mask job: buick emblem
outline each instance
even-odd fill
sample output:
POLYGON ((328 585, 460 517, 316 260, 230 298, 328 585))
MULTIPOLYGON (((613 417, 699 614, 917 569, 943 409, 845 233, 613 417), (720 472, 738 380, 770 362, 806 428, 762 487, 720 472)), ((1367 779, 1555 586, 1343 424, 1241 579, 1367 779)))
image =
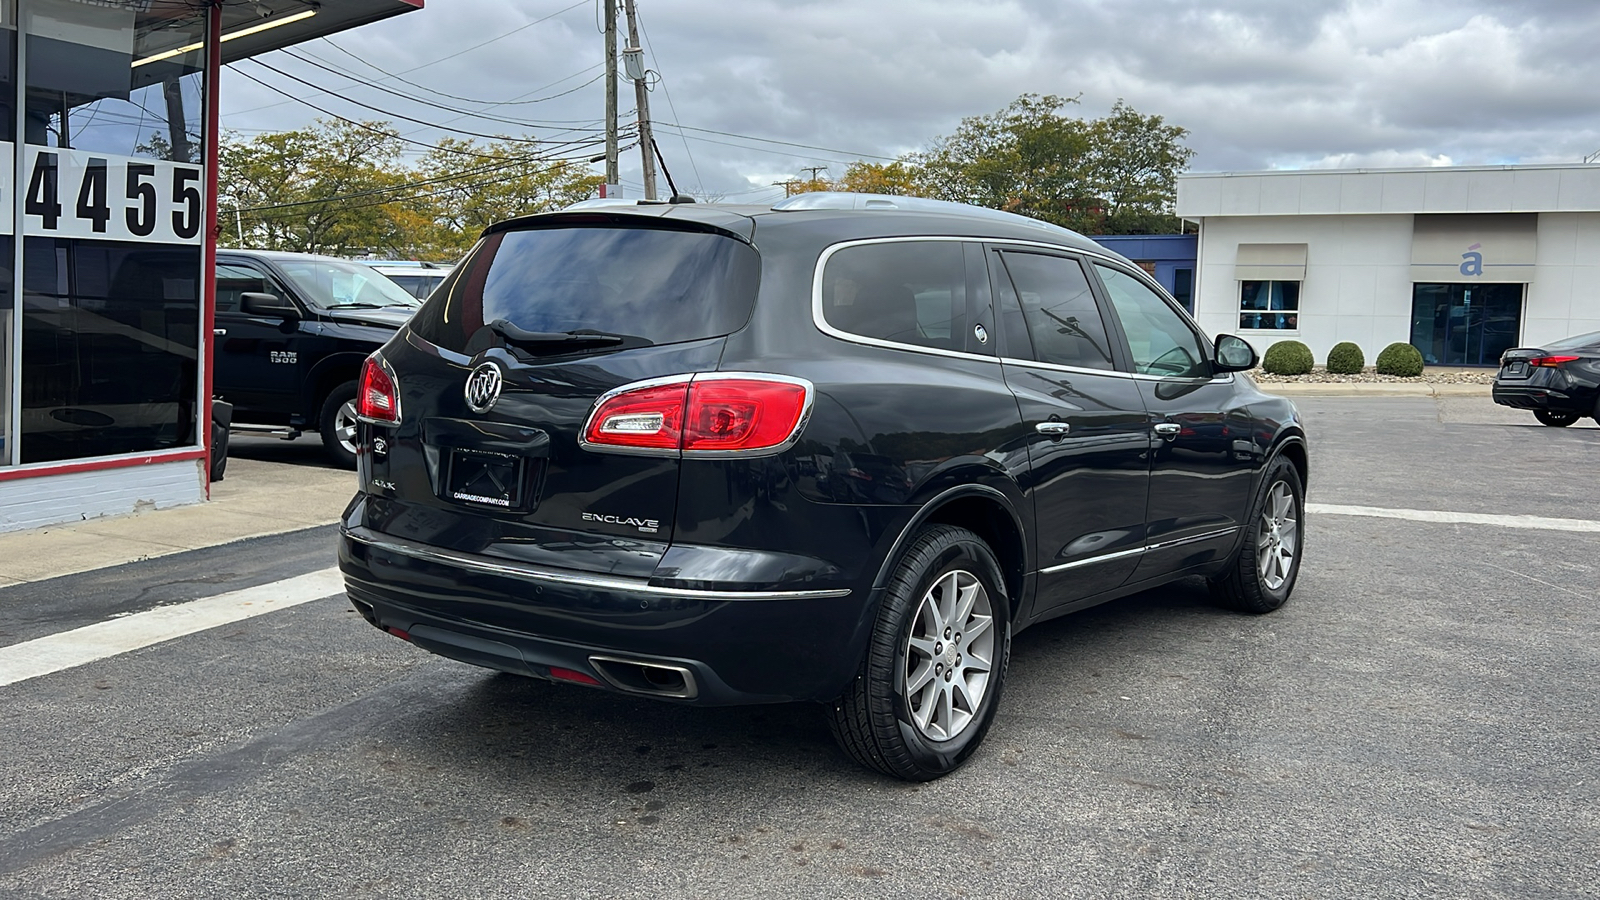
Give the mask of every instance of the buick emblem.
POLYGON ((500 396, 503 379, 499 368, 494 362, 484 362, 472 370, 465 383, 464 396, 468 406, 473 412, 484 413, 490 410, 500 396))

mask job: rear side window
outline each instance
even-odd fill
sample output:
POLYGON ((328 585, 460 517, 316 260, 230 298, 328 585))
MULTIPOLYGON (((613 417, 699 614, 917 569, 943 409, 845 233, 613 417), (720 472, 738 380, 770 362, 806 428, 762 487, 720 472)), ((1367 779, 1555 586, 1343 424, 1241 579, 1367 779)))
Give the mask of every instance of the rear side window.
POLYGON ((821 304, 824 321, 835 329, 855 335, 907 344, 949 350, 965 350, 968 287, 962 243, 955 241, 901 241, 847 247, 830 255, 823 272, 821 304))
MULTIPOLYGON (((1009 283, 1001 283, 1003 315, 1009 320, 1019 311, 1036 361, 1082 368, 1112 370, 1114 366, 1105 325, 1085 273, 1077 259, 1023 252, 1004 252, 1003 257, 1009 283)), ((1018 337, 1020 329, 1007 321, 1008 352, 1015 352, 1011 343, 1022 344, 1018 337)))
POLYGON ((413 317, 410 328, 422 338, 448 350, 471 354, 499 343, 485 327, 499 319, 528 333, 600 332, 658 345, 723 336, 741 328, 750 316, 759 283, 759 256, 751 246, 721 234, 648 228, 604 227, 566 227, 510 231, 488 235, 413 317))

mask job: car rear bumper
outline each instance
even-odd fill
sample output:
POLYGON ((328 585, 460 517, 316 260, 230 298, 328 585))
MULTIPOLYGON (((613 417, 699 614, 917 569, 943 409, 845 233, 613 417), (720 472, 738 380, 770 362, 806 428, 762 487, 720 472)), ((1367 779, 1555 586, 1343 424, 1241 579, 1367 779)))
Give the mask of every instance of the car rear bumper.
POLYGON ((1587 413, 1588 409, 1581 401, 1564 391, 1530 385, 1506 384, 1496 382, 1492 388, 1492 398, 1495 403, 1518 409, 1587 413))
POLYGON ((814 590, 701 590, 658 585, 648 580, 533 567, 501 559, 441 549, 348 525, 340 531, 339 560, 352 603, 372 625, 403 635, 428 651, 469 663, 533 677, 572 681, 576 672, 605 689, 703 705, 721 705, 832 699, 854 675, 869 627, 864 592, 838 588, 814 590))

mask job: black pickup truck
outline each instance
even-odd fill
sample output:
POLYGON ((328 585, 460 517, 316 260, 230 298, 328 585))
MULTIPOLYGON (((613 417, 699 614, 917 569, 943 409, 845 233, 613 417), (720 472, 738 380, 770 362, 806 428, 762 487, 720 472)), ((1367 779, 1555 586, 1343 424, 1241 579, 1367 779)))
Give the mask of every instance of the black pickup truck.
POLYGON ((272 432, 292 439, 307 431, 318 433, 330 458, 339 465, 355 468, 356 382, 364 358, 387 341, 420 305, 420 300, 365 264, 330 257, 284 252, 218 249, 216 264, 216 311, 213 342, 214 366, 213 393, 233 406, 231 429, 237 432, 272 432))

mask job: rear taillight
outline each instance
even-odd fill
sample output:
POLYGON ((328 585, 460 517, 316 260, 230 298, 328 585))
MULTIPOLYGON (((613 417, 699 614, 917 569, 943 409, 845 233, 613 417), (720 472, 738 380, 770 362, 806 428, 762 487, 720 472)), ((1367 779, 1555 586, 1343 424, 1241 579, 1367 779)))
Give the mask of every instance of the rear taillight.
POLYGON ((689 383, 684 380, 665 384, 652 384, 618 390, 604 397, 585 425, 583 440, 586 444, 614 449, 623 449, 647 452, 676 452, 681 448, 683 420, 689 383))
POLYGON ((804 380, 770 375, 736 373, 710 373, 663 382, 649 382, 621 388, 603 397, 585 425, 582 444, 594 450, 669 455, 757 455, 785 450, 799 434, 810 407, 812 385, 804 380))
POLYGON ((1532 358, 1527 361, 1530 366, 1543 367, 1558 367, 1564 363, 1577 361, 1581 357, 1574 355, 1549 355, 1540 357, 1532 358))
POLYGON ((359 381, 356 402, 356 411, 359 418, 374 424, 395 425, 400 421, 400 409, 397 383, 391 371, 380 355, 373 353, 364 362, 359 381))

